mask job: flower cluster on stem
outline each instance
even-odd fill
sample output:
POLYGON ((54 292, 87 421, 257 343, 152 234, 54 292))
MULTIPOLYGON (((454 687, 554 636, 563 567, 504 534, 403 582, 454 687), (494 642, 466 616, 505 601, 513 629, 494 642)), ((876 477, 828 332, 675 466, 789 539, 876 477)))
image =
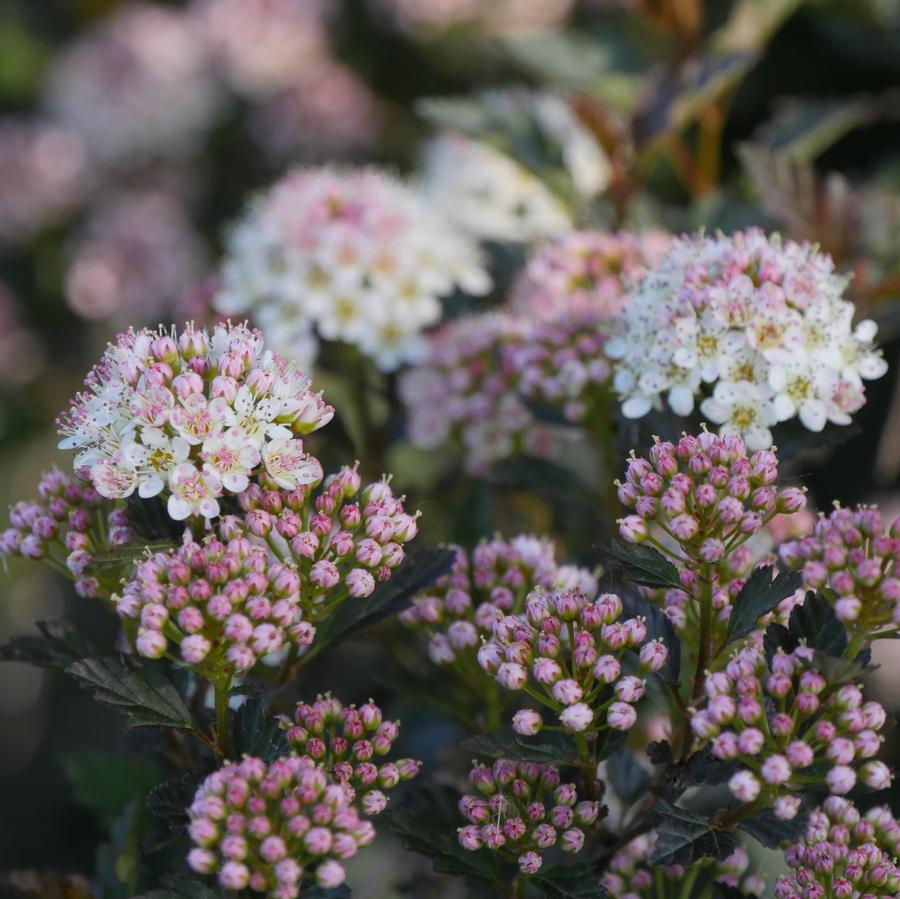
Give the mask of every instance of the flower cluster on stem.
POLYGON ((592 800, 579 800, 575 784, 561 782, 559 769, 554 766, 498 759, 489 767, 475 762, 468 779, 475 792, 462 796, 457 806, 469 823, 458 830, 458 841, 465 850, 475 851, 483 847, 517 862, 522 875, 532 875, 541 869, 543 852, 556 846, 568 853, 578 853, 584 845, 586 828, 593 826, 600 814, 600 803, 592 800))

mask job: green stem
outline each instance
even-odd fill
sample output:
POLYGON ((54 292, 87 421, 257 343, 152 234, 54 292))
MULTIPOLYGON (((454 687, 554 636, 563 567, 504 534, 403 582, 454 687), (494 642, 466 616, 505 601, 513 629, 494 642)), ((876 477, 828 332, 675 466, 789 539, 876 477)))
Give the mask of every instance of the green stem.
POLYGON ((215 708, 216 720, 216 745, 218 754, 224 759, 228 758, 230 749, 229 745, 228 726, 229 695, 230 691, 230 678, 219 678, 214 683, 215 708))

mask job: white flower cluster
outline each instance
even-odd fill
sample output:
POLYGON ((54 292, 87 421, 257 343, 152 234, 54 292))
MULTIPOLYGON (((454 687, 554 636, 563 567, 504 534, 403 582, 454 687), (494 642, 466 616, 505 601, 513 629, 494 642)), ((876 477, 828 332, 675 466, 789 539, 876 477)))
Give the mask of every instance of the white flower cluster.
MULTIPOLYGON (((572 217, 565 203, 536 175, 507 155, 483 142, 452 131, 440 134, 430 142, 425 152, 423 181, 426 193, 450 220, 478 238, 509 242, 531 242, 560 236, 572 227, 572 217)), ((602 191, 610 179, 610 166, 602 148, 583 126, 562 98, 549 94, 494 91, 481 95, 488 116, 496 116, 500 122, 527 116, 547 141, 559 147, 565 171, 577 196, 590 197, 602 191)))
POLYGON ((374 169, 336 171, 324 167, 294 170, 258 199, 230 235, 220 289, 213 303, 218 311, 228 314, 250 314, 276 349, 308 365, 316 358, 319 339, 352 344, 384 370, 391 370, 421 353, 421 331, 441 319, 440 297, 458 288, 472 294, 485 294, 491 283, 476 245, 432 212, 415 189, 374 169))
POLYGON ((827 422, 846 425, 865 402, 863 380, 881 377, 888 368, 880 352, 873 348, 877 325, 865 320, 853 327, 854 306, 842 297, 847 279, 835 274, 832 259, 809 244, 800 244, 752 229, 729 236, 693 236, 676 239, 666 257, 638 283, 626 308, 623 333, 607 341, 606 354, 617 361, 614 381, 625 417, 638 418, 661 406, 664 397, 676 415, 690 415, 699 396, 701 414, 722 427, 719 432, 742 435, 752 451, 772 445, 771 426, 796 417, 811 431, 821 431, 827 422))
POLYGON ((133 1, 124 5, 73 44, 59 58, 49 76, 46 101, 52 115, 83 138, 91 158, 103 164, 130 165, 136 160, 179 158, 193 151, 219 113, 221 94, 210 67, 208 53, 188 15, 177 10, 133 1))
POLYGON ((304 452, 301 436, 328 424, 334 414, 298 368, 264 348, 261 335, 245 326, 220 325, 211 333, 188 326, 182 333, 145 330, 122 333, 87 377, 86 388, 59 419, 60 448, 78 450, 74 466, 102 496, 112 499, 130 496, 136 490, 142 498, 168 494, 168 513, 175 521, 199 515, 209 518, 219 515, 218 496, 245 491, 254 473, 265 472, 278 486, 288 490, 320 481, 323 473, 318 460, 304 452))

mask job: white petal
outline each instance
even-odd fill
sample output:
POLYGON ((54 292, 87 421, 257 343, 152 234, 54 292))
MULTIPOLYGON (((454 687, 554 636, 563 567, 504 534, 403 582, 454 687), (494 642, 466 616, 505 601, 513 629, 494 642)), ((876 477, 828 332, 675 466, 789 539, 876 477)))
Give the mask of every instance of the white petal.
POLYGON ((694 396, 690 388, 683 386, 672 387, 668 394, 668 401, 670 407, 675 414, 682 416, 690 415, 694 407, 694 396))
POLYGON ((721 424, 729 420, 731 413, 731 407, 723 404, 712 398, 708 398, 701 403, 700 410, 703 415, 715 424, 721 424))
POLYGON ((816 400, 811 400, 801 404, 799 412, 799 417, 803 425, 809 430, 815 432, 820 432, 824 427, 826 423, 826 410, 823 402, 816 400))
POLYGON ((642 395, 636 395, 628 398, 622 405, 622 413, 626 418, 633 419, 641 418, 649 412, 652 406, 649 398, 642 395))
POLYGON ((159 494, 164 487, 164 482, 157 476, 152 476, 140 483, 139 490, 139 496, 143 498, 151 498, 159 494))
POLYGON ((184 520, 190 516, 192 510, 190 505, 184 500, 173 495, 169 497, 167 505, 167 510, 170 517, 177 521, 184 520))
POLYGON ((794 403, 786 394, 778 394, 773 401, 774 410, 777 421, 786 421, 794 417, 796 413, 796 408, 794 403))

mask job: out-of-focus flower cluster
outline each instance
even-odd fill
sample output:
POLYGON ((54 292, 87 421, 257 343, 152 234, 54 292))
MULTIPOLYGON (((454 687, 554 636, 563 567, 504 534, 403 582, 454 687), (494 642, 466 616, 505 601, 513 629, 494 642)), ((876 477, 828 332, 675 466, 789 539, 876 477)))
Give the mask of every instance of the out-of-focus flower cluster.
POLYGON ((199 788, 189 809, 189 833, 195 845, 188 855, 189 865, 198 873, 217 874, 219 884, 228 891, 248 889, 279 899, 295 899, 303 886, 314 882, 327 889, 339 886, 347 877, 343 863, 375 839, 375 829, 357 806, 352 786, 331 781, 324 768, 304 756, 284 756, 267 765, 262 759, 247 756, 240 762, 230 763, 211 774, 199 788))
POLYGON ((832 794, 847 794, 859 780, 875 790, 888 787, 892 778, 889 768, 876 758, 883 740, 879 733, 886 721, 886 712, 878 702, 866 700, 857 685, 831 683, 817 664, 814 650, 802 645, 789 654, 778 648, 768 663, 759 633, 758 639, 739 649, 722 669, 708 673, 704 683, 704 696, 690 722, 697 738, 709 742, 714 758, 740 761, 741 769, 728 781, 731 792, 740 802, 771 805, 779 819, 792 819, 800 807, 800 798, 791 792, 808 788, 810 784, 826 785, 832 794))
MULTIPOLYGON (((637 720, 635 705, 645 693, 645 680, 625 672, 626 655, 636 655, 641 670, 657 672, 667 661, 668 651, 661 641, 647 639, 646 621, 639 616, 622 620, 623 605, 615 594, 603 594, 593 602, 578 591, 548 591, 539 587, 528 596, 525 614, 505 616, 494 625, 492 635, 478 650, 478 660, 483 669, 508 690, 527 691, 558 718, 559 725, 569 732, 600 732, 608 728, 627 732, 637 720)), ((543 714, 533 709, 521 709, 513 717, 513 729, 524 736, 538 733, 544 726, 543 714)))
POLYGON ((632 296, 625 313, 625 333, 609 341, 606 352, 617 361, 614 383, 626 417, 639 418, 666 400, 676 414, 689 415, 697 399, 712 391, 700 404, 701 412, 724 432, 741 434, 753 450, 771 446, 773 424, 797 417, 810 430, 819 431, 829 422, 846 426, 865 401, 863 380, 883 376, 887 364, 873 346, 877 328, 871 320, 853 326, 854 306, 843 298, 846 279, 834 274, 832 258, 810 247, 753 229, 732 235, 682 237, 676 240, 664 260, 647 274, 632 296))
POLYGON ((779 513, 796 512, 805 505, 805 496, 798 487, 777 488, 778 460, 774 450, 760 450, 748 456, 744 441, 738 436, 720 437, 705 431, 696 436, 685 435, 676 443, 656 440, 646 458, 630 456, 624 482, 617 482, 619 500, 634 513, 619 521, 620 536, 633 544, 648 541, 676 560, 683 589, 668 589, 662 597, 667 615, 680 629, 697 626, 699 609, 690 599, 698 590, 698 573, 707 569, 712 591, 712 606, 719 620, 728 621, 732 603, 753 565, 753 555, 745 543, 779 513))
POLYGON ((516 130, 525 120, 549 144, 557 148, 562 163, 560 175, 569 185, 566 199, 552 190, 541 176, 490 144, 453 131, 441 133, 428 144, 423 161, 424 189, 431 202, 463 230, 481 239, 505 242, 531 242, 560 236, 572 227, 572 204, 581 199, 592 197, 604 189, 610 177, 610 166, 603 149, 562 98, 548 93, 516 91, 489 91, 477 98, 486 116, 516 130))
POLYGON ((13 386, 25 384, 35 378, 41 371, 46 361, 46 353, 41 339, 23 320, 19 299, 4 282, 0 280, 0 390, 13 386))
POLYGON ((649 863, 656 840, 656 834, 652 830, 649 834, 638 836, 612 856, 608 869, 601 878, 601 884, 614 899, 651 899, 659 894, 660 887, 658 879, 660 873, 666 886, 664 895, 700 895, 685 891, 697 886, 698 877, 710 871, 715 882, 741 890, 747 894, 762 894, 765 888, 765 882, 760 876, 747 873, 750 862, 748 854, 741 848, 736 849, 731 855, 721 860, 703 859, 687 867, 677 864, 664 867, 660 870, 649 863))
POLYGON ((535 874, 542 866, 542 852, 556 846, 568 853, 577 853, 582 849, 585 839, 585 830, 595 823, 600 813, 600 803, 589 800, 579 800, 575 784, 561 782, 559 769, 555 766, 498 759, 489 767, 476 763, 469 773, 469 781, 476 793, 461 796, 458 809, 470 823, 458 830, 459 843, 466 850, 475 851, 483 847, 517 861, 522 874, 535 874))
POLYGON ((221 110, 221 91, 210 68, 207 52, 189 18, 181 12, 154 4, 134 2, 124 5, 72 43, 56 60, 48 80, 46 102, 50 115, 81 137, 92 161, 106 166, 133 166, 137 160, 181 159, 195 152, 221 110))
POLYGON ((84 146, 77 135, 63 128, 35 120, 5 118, 0 124, 0 246, 6 247, 27 241, 44 229, 58 223, 83 200, 88 188, 88 167, 84 146))
POLYGON ((508 541, 498 536, 490 540, 482 540, 469 555, 461 547, 453 547, 456 554, 452 570, 416 597, 413 604, 399 616, 406 626, 426 631, 429 637, 428 653, 432 662, 439 665, 451 664, 458 660, 467 668, 472 668, 482 639, 490 638, 494 624, 508 614, 522 612, 526 596, 536 587, 561 590, 577 590, 592 598, 597 592, 597 576, 586 569, 556 563, 556 545, 551 539, 519 534, 508 541))
POLYGON ((44 473, 37 486, 37 500, 17 502, 10 510, 10 526, 0 535, 0 557, 16 556, 48 561, 55 568, 66 572, 74 579, 76 591, 82 596, 93 597, 101 595, 101 584, 95 572, 88 570, 99 555, 131 542, 135 539, 127 520, 126 511, 101 497, 91 485, 56 470, 44 473))
POLYGON ((897 570, 897 562, 900 557, 900 522, 896 521, 887 529, 882 514, 875 506, 860 506, 853 508, 837 508, 828 515, 819 517, 812 534, 783 544, 779 549, 780 558, 787 565, 801 572, 805 587, 820 593, 832 602, 837 615, 851 634, 869 640, 886 631, 894 633, 900 624, 900 575, 897 570))
POLYGON ((223 313, 249 313, 278 350, 311 363, 317 355, 319 339, 353 344, 385 370, 392 369, 421 352, 421 331, 441 318, 440 298, 458 288, 479 295, 491 286, 477 247, 433 212, 414 188, 373 169, 340 172, 327 169, 298 170, 288 175, 257 200, 231 234, 222 273, 222 287, 213 304, 223 313))
POLYGON ((830 895, 840 899, 858 896, 885 899, 896 896, 900 888, 900 868, 896 865, 900 846, 900 826, 888 807, 873 807, 863 815, 846 799, 833 796, 827 799, 821 808, 811 814, 804 839, 790 845, 785 854, 786 863, 793 869, 791 875, 781 877, 776 881, 774 892, 777 899, 820 899, 830 895))
POLYGON ((426 358, 401 379, 400 391, 409 413, 409 436, 415 445, 430 449, 451 441, 462 444, 468 468, 477 472, 521 449, 538 456, 553 455, 559 441, 559 429, 539 422, 529 404, 537 402, 556 408, 571 422, 587 422, 596 402, 604 402, 603 392, 612 371, 604 350, 609 333, 614 333, 629 283, 657 258, 668 238, 662 234, 575 232, 543 248, 532 257, 513 289, 510 306, 504 312, 460 318, 445 325, 430 338, 426 358))
POLYGON ((343 467, 338 473, 327 476, 319 492, 312 493, 319 482, 291 490, 281 489, 265 475, 238 498, 244 513, 243 517, 227 516, 220 521, 220 533, 229 538, 240 534, 264 539, 277 558, 286 560, 304 572, 301 590, 305 617, 319 621, 346 597, 365 598, 373 592, 377 582, 387 581, 405 557, 404 545, 417 535, 417 515, 409 515, 404 509, 404 498, 394 496, 388 477, 363 487, 356 468, 343 467))
POLYGON ((253 667, 260 658, 292 645, 302 648, 312 643, 316 628, 304 620, 300 594, 301 576, 293 566, 272 559, 266 549, 240 537, 226 543, 210 537, 202 544, 190 541, 171 554, 158 553, 141 563, 120 596, 114 597, 119 617, 140 622, 134 646, 140 655, 158 659, 166 653, 170 640, 179 646, 182 660, 216 680, 223 673, 242 673, 253 667))
POLYGON ((399 721, 384 721, 381 709, 371 701, 359 707, 343 705, 329 694, 310 704, 301 703, 296 706, 293 720, 283 715, 281 723, 291 748, 298 754, 307 757, 324 766, 335 783, 349 784, 353 787, 358 805, 367 815, 378 815, 386 806, 389 798, 382 792, 416 776, 421 768, 421 762, 407 758, 378 764, 390 751, 399 734, 399 721))
POLYGON ((136 490, 143 498, 166 494, 168 514, 177 521, 193 516, 216 517, 219 513, 218 498, 226 492, 239 493, 247 488, 250 476, 262 471, 286 490, 321 480, 322 470, 317 460, 305 453, 299 435, 307 434, 329 422, 334 412, 310 387, 308 378, 291 363, 264 349, 261 334, 244 326, 218 325, 212 333, 189 326, 181 333, 145 330, 122 333, 87 377, 86 388, 58 420, 62 448, 76 449, 75 470, 84 473, 101 495, 110 498, 128 497, 136 490))
POLYGON ((116 192, 94 206, 83 229, 76 237, 71 252, 71 263, 66 275, 66 297, 71 309, 84 318, 139 322, 156 322, 159 316, 173 310, 183 295, 199 280, 206 270, 205 246, 189 219, 185 207, 172 192, 154 189, 116 192))

